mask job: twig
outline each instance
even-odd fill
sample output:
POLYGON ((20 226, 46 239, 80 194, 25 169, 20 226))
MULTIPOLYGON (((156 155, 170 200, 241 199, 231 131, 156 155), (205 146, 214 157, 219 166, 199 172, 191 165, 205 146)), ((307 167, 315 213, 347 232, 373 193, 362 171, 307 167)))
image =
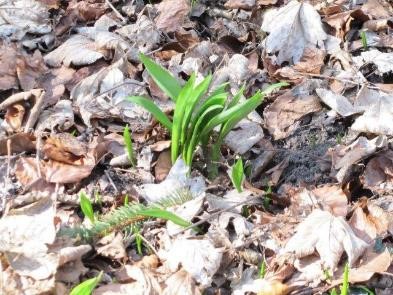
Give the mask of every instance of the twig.
POLYGON ((263 194, 256 197, 245 200, 237 203, 232 206, 223 209, 211 214, 209 217, 202 219, 195 223, 194 223, 191 225, 172 235, 172 237, 176 236, 190 229, 194 228, 219 215, 222 213, 226 212, 235 208, 241 205, 243 205, 250 202, 258 200, 262 197, 263 194))
POLYGON ((127 19, 123 17, 121 13, 117 10, 109 0, 105 0, 105 2, 114 12, 122 21, 124 23, 128 22, 127 21, 127 19))
POLYGON ((102 92, 97 94, 92 98, 93 100, 100 96, 115 90, 125 85, 130 84, 137 85, 143 87, 147 87, 148 85, 141 82, 135 81, 126 81, 114 86, 111 88, 102 92))
POLYGON ((109 174, 107 170, 104 171, 104 172, 110 183, 114 189, 116 193, 120 193, 119 192, 115 184, 109 174))
POLYGON ((142 236, 144 235, 139 235, 139 237, 143 240, 145 244, 149 246, 149 247, 154 253, 158 258, 159 256, 159 255, 155 248, 154 247, 147 239, 142 236))
POLYGON ((10 171, 11 155, 11 139, 8 139, 6 143, 7 145, 7 167, 6 178, 6 182, 7 184, 10 176, 10 171))

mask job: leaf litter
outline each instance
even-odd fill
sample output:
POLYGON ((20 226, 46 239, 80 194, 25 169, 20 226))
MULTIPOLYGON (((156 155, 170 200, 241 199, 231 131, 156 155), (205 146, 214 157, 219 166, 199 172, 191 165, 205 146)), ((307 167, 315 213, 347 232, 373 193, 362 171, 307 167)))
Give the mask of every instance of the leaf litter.
POLYGON ((344 266, 348 261, 350 290, 365 286, 377 294, 390 294, 392 270, 393 200, 393 155, 392 41, 391 34, 393 9, 387 0, 347 1, 257 1, 251 0, 77 1, 9 0, 0 2, 0 215, 0 289, 2 294, 67 294, 81 282, 102 275, 94 294, 320 294, 342 283, 344 266), (139 58, 141 52, 170 71, 179 90, 194 72, 197 83, 211 72, 212 81, 206 100, 224 95, 241 102, 254 93, 278 82, 289 82, 288 86, 272 91, 255 110, 236 124, 222 141, 218 157, 209 157, 204 144, 196 148, 192 168, 180 159, 171 161, 171 132, 154 119, 145 109, 127 100, 126 96, 142 96, 152 101, 172 120, 175 106, 171 89, 162 93, 160 82, 150 76, 139 58), (82 232, 99 225, 87 220, 79 203, 80 192, 86 193, 98 223, 128 213, 132 218, 113 219, 109 231, 88 239, 82 232), (243 165, 242 185, 234 187, 227 172, 241 158, 243 165), (126 146, 132 146, 137 159, 137 167, 131 167, 126 146), (126 124, 130 129, 132 145, 127 145, 122 135, 126 124), (210 167, 217 164, 217 174, 212 179, 210 167), (148 212, 153 218, 136 214, 148 212), (246 90, 236 97, 242 86, 246 90))

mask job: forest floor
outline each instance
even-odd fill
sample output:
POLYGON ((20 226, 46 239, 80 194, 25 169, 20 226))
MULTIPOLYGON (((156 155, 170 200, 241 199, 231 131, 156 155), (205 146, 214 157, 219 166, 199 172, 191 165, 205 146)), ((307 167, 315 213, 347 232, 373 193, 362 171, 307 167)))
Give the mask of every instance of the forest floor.
MULTIPOLYGON (((101 0, 2 0, 0 7, 0 294, 71 294, 136 294, 371 294, 382 295, 393 294, 393 7, 389 0, 334 0, 320 1, 254 0, 101 0), (184 116, 179 102, 182 94, 172 98, 173 89, 185 89, 192 79, 200 82, 211 73, 208 94, 222 86, 226 109, 232 99, 240 98, 238 105, 244 104, 272 84, 286 82, 272 91, 267 91, 263 101, 237 123, 225 137, 217 160, 211 162, 209 150, 218 139, 223 127, 213 129, 204 145, 196 147, 192 165, 173 155, 175 147, 185 144, 174 135, 177 115, 184 116), (171 132, 144 108, 128 100, 127 96, 141 96, 156 104, 174 122, 171 132), (162 81, 157 80, 147 57, 167 70, 162 81), (211 174, 212 167, 218 167, 218 174, 211 174)), ((191 107, 191 98, 199 90, 195 86, 185 99, 184 111, 191 107)), ((186 139, 198 133, 184 123, 186 139)), ((201 129, 211 122, 201 120, 201 129)), ((203 108, 203 99, 195 108, 203 108)), ((191 121, 200 117, 191 115, 191 121)))

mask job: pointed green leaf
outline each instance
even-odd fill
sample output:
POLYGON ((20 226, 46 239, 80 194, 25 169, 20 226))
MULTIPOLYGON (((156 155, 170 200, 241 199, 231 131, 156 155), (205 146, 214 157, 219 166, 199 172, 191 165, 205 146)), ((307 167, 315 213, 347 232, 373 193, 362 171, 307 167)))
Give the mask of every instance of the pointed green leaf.
POLYGON ((83 191, 80 194, 80 206, 83 213, 86 218, 88 218, 93 224, 95 221, 94 212, 91 201, 90 200, 83 191))
POLYGON ((136 160, 135 155, 133 149, 132 141, 131 136, 128 125, 125 126, 123 133, 123 137, 125 144, 127 155, 133 167, 137 166, 136 165, 136 160))
POLYGON ((159 218, 172 221, 174 223, 183 227, 186 227, 191 225, 191 223, 187 221, 173 213, 159 208, 147 208, 137 213, 143 216, 158 218, 159 218))
POLYGON ((87 280, 81 283, 75 287, 71 290, 70 295, 91 295, 94 289, 100 281, 102 277, 103 273, 103 271, 101 271, 97 277, 90 279, 87 280))
POLYGON ((131 102, 136 104, 144 108, 148 111, 153 115, 155 119, 168 129, 170 131, 172 131, 172 123, 162 110, 153 102, 151 100, 144 97, 138 96, 130 96, 126 98, 126 99, 131 102))
POLYGON ((140 59, 155 82, 160 88, 166 94, 175 101, 176 101, 179 94, 181 90, 181 86, 179 82, 174 78, 170 72, 158 64, 148 57, 141 53, 139 56, 140 59))
POLYGON ((244 171, 243 162, 241 158, 239 158, 231 169, 231 171, 230 176, 233 184, 239 193, 242 192, 242 185, 244 178, 244 171))

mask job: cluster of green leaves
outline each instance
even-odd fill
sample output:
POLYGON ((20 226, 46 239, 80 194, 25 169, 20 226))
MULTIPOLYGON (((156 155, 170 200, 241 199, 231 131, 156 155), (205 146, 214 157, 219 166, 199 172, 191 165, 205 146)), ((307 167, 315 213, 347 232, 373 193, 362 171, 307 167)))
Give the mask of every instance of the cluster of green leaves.
POLYGON ((80 204, 83 214, 91 221, 91 225, 72 228, 61 229, 60 234, 79 238, 86 241, 96 238, 102 237, 112 232, 124 230, 128 227, 137 225, 150 218, 157 218, 171 221, 176 224, 187 228, 191 223, 173 213, 166 210, 169 207, 182 204, 192 199, 192 195, 187 191, 179 191, 158 203, 147 205, 131 202, 119 207, 108 214, 97 217, 94 213, 93 206, 89 198, 82 192, 80 195, 80 204))
POLYGON ((128 125, 127 124, 123 131, 123 137, 125 145, 126 152, 129 160, 132 166, 135 167, 136 167, 136 159, 133 147, 131 136, 128 125))
POLYGON ((288 85, 285 83, 278 83, 270 86, 263 92, 259 91, 250 98, 241 102, 240 99, 244 91, 244 86, 228 103, 227 83, 219 86, 208 93, 209 88, 212 80, 212 75, 208 75, 201 82, 197 83, 195 74, 192 74, 183 87, 179 83, 168 71, 143 54, 140 54, 140 58, 145 67, 155 82, 165 94, 169 96, 175 103, 175 108, 172 122, 168 117, 160 108, 149 99, 141 96, 133 96, 127 97, 128 100, 143 107, 147 110, 164 126, 171 132, 171 160, 174 163, 180 155, 190 168, 197 147, 200 143, 206 152, 206 146, 210 143, 213 131, 216 127, 220 126, 218 137, 212 145, 211 156, 212 161, 218 161, 220 153, 220 147, 225 137, 234 126, 262 103, 264 95, 279 87, 288 85))

